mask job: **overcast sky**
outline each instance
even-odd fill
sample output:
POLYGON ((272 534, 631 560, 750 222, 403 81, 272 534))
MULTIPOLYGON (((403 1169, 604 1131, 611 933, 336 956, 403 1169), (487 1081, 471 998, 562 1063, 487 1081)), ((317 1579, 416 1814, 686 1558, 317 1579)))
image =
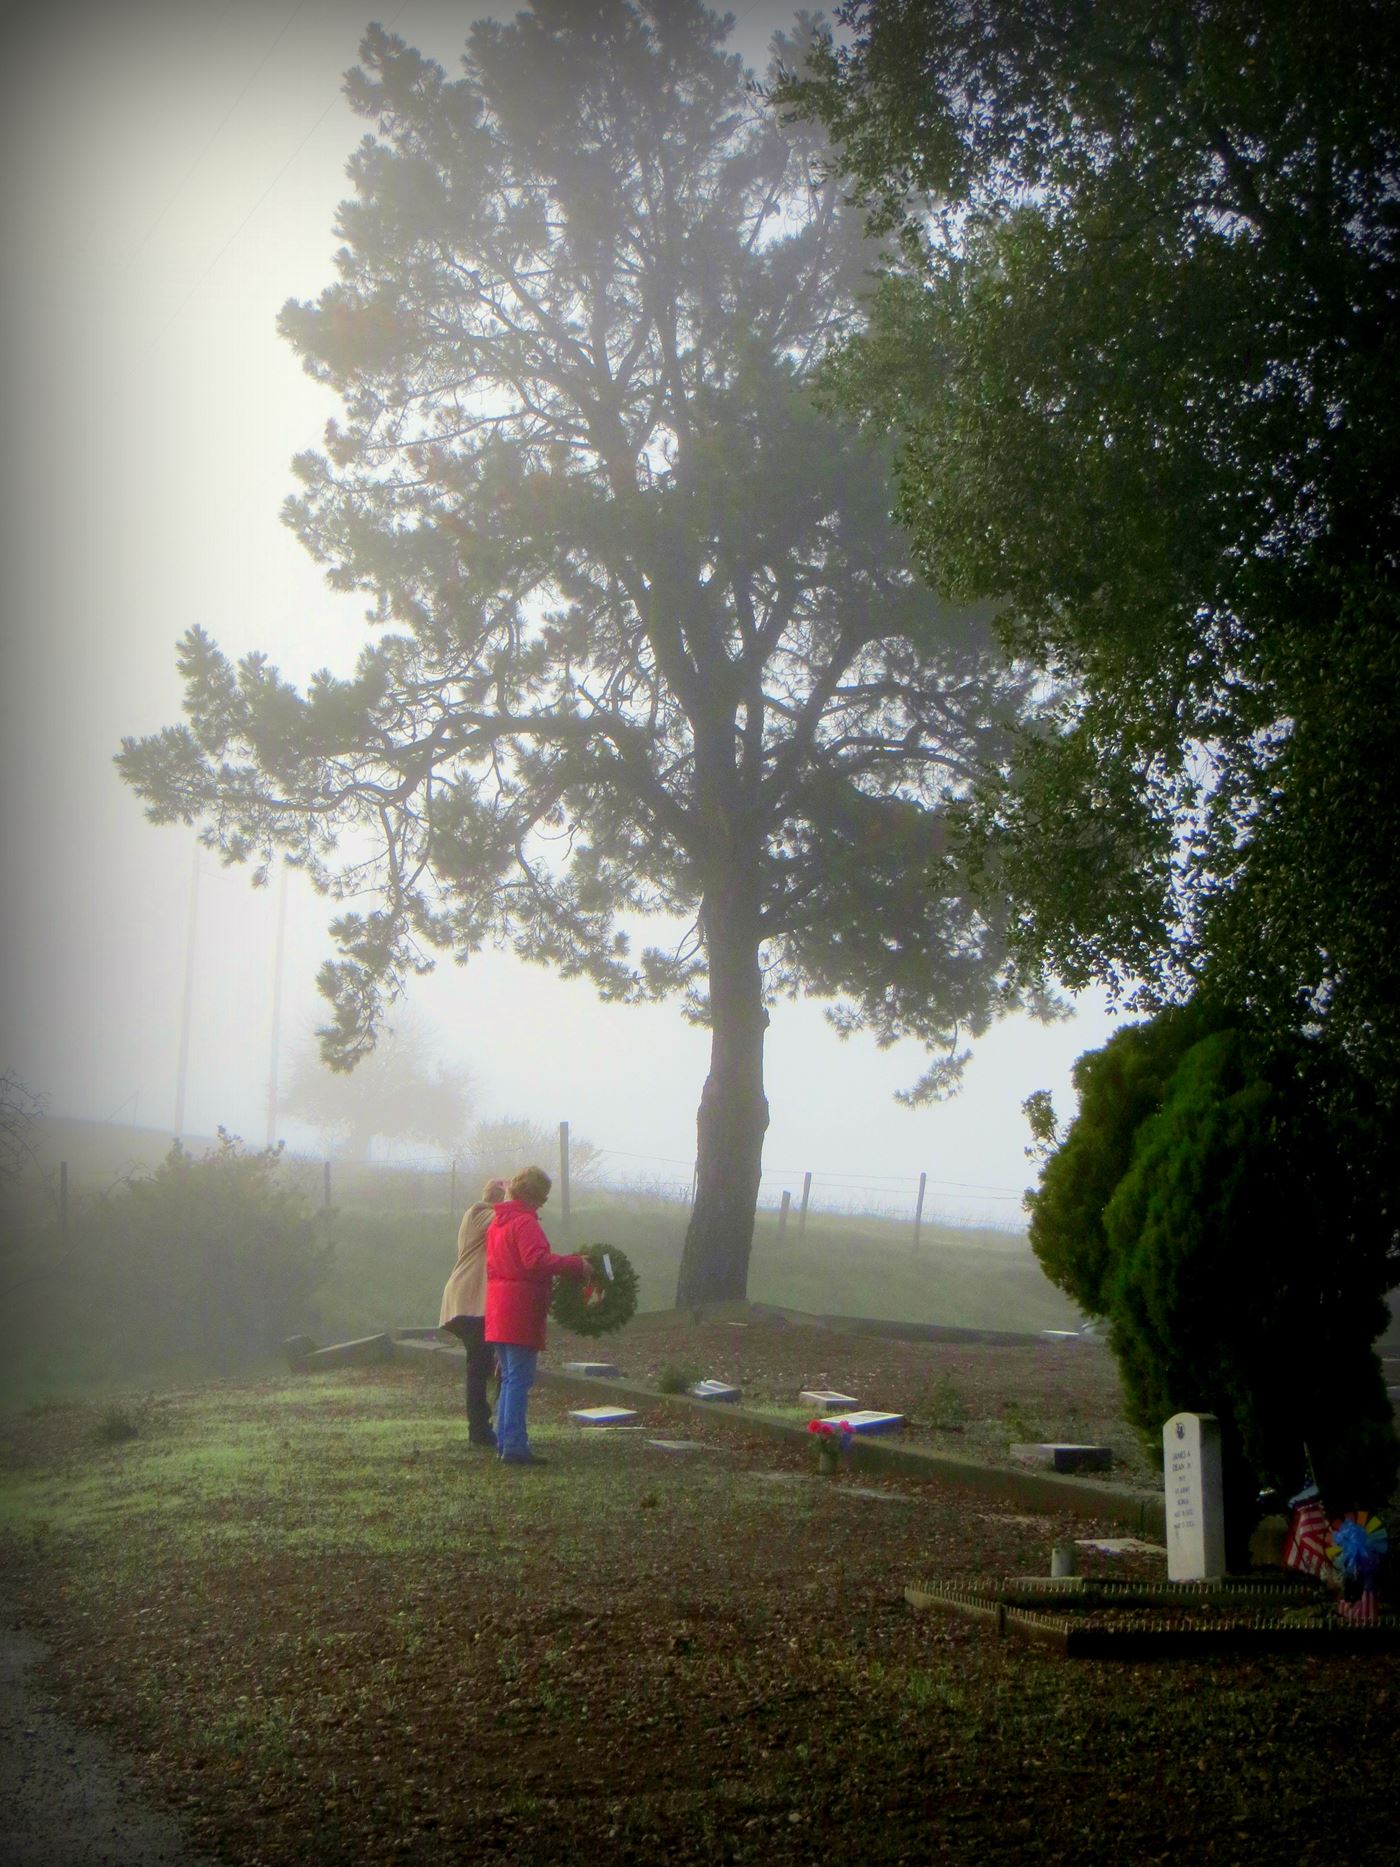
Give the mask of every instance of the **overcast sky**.
MULTIPOLYGON (((304 376, 273 324, 287 296, 311 297, 333 277, 331 223, 360 124, 339 93, 366 22, 377 17, 454 71, 473 9, 430 0, 178 0, 124 0, 113 6, 14 7, 3 16, 3 517, 3 1014, 0 1057, 60 1112, 168 1130, 174 1118, 193 832, 148 826, 111 766, 122 733, 146 734, 180 717, 173 645, 196 622, 234 656, 257 646, 298 680, 323 664, 346 671, 362 641, 362 599, 336 596, 278 519, 294 451, 316 444, 336 401, 304 376)), ((1010 1020, 983 1041, 958 1100, 912 1113, 891 1098, 920 1073, 918 1048, 837 1040, 812 1002, 776 1008, 768 1045, 767 1191, 796 1184, 809 1168, 832 1190, 869 1186, 895 1203, 927 1172, 933 1212, 1016 1226, 1027 1169, 1021 1100, 1043 1086, 1067 1109, 1069 1064, 1115 1028, 1096 999, 1057 1028, 1010 1020)), ((636 1181, 688 1180, 708 1041, 671 1007, 603 1008, 586 987, 494 955, 440 968, 414 988, 413 1013, 444 1061, 471 1069, 481 1115, 563 1120, 609 1151, 609 1172, 636 1181)), ((219 1122, 259 1142, 266 1136, 276 898, 202 857, 185 1129, 209 1134, 219 1122)), ((288 895, 282 1059, 307 1042, 322 1013, 313 974, 328 951, 328 906, 295 877, 288 895)), ((738 46, 755 62, 789 6, 736 6, 738 46)), ((311 1133, 281 1122, 290 1145, 310 1144, 311 1133)))

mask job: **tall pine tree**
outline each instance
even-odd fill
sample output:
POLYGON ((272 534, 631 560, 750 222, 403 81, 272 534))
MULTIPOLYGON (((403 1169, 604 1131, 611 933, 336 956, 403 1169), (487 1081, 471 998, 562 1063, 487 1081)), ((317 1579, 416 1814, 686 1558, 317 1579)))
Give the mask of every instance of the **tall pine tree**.
POLYGON ((263 859, 281 847, 344 898, 374 890, 375 905, 334 922, 341 953, 320 978, 336 1012, 323 1046, 344 1067, 372 1045, 383 1008, 436 947, 464 956, 494 940, 620 1001, 679 991, 713 1036, 698 1122, 698 1189, 680 1275, 682 1303, 744 1295, 765 1128, 764 1037, 773 993, 806 991, 834 999, 838 1028, 917 1037, 942 1054, 911 1094, 933 1095, 956 1075, 958 1031, 978 1032, 1005 1004, 1003 927, 952 887, 928 888, 944 800, 966 788, 1026 699, 977 615, 943 607, 913 573, 891 525, 884 454, 816 411, 804 388, 827 344, 851 325, 871 251, 824 163, 817 131, 779 126, 756 106, 718 20, 693 0, 540 0, 512 23, 474 26, 458 81, 381 28, 370 29, 346 90, 372 128, 349 165, 355 196, 340 209, 339 279, 313 303, 289 303, 281 325, 310 372, 344 400, 321 453, 301 456, 289 521, 337 589, 367 592, 374 636, 348 679, 321 674, 299 693, 258 655, 234 667, 198 629, 181 644, 188 724, 124 746, 118 763, 156 820, 197 821, 227 857, 263 859), (633 960, 618 914, 679 916, 690 932, 633 960))

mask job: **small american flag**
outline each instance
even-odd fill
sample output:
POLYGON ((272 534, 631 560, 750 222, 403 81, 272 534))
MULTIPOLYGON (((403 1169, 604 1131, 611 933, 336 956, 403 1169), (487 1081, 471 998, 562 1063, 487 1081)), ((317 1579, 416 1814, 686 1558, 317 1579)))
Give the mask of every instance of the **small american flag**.
POLYGON ((1356 1624, 1376 1624, 1379 1619, 1379 1606, 1377 1594, 1372 1587, 1363 1587, 1357 1599, 1348 1601, 1344 1596, 1336 1602, 1336 1612, 1340 1619, 1356 1624))
POLYGON ((1320 1578, 1331 1569, 1326 1554, 1330 1536, 1330 1525, 1315 1494, 1295 1506, 1283 1550, 1283 1564, 1308 1575, 1320 1578))

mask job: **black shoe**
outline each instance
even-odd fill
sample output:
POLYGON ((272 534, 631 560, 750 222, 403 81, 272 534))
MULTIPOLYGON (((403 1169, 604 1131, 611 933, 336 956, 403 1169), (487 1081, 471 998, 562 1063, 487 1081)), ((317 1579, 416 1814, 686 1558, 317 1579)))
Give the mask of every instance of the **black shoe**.
POLYGON ((495 1451, 498 1449, 497 1441, 493 1433, 485 1436, 469 1436, 468 1444, 471 1449, 495 1451))
POLYGON ((537 1466, 547 1464, 547 1460, 539 1455, 532 1453, 524 1455, 501 1455, 500 1461, 503 1465, 518 1466, 537 1466))

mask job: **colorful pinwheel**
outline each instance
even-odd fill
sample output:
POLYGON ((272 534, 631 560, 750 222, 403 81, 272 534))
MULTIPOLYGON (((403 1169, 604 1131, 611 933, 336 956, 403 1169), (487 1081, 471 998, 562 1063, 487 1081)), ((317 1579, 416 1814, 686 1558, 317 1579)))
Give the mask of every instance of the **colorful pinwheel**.
POLYGON ((1388 1532, 1380 1518, 1363 1510, 1345 1514, 1333 1523, 1327 1552, 1329 1560, 1345 1575, 1354 1575, 1363 1579, 1375 1574, 1388 1548, 1388 1532))

